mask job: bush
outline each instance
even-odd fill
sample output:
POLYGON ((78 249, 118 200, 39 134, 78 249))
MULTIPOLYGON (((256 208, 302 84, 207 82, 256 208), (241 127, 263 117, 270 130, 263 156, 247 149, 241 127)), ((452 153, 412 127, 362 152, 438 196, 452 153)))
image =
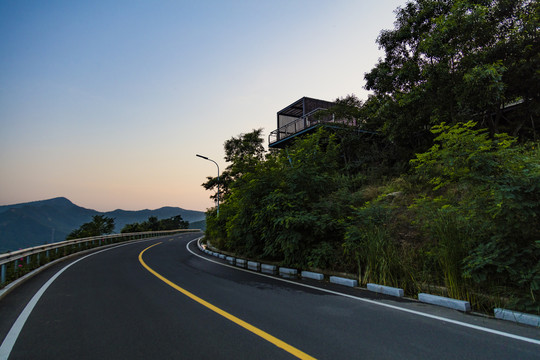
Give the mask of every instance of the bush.
POLYGON ((510 297, 516 299, 515 304, 519 310, 539 312, 540 308, 537 301, 540 287, 540 248, 538 242, 540 235, 539 217, 540 211, 540 159, 537 145, 522 146, 516 145, 516 139, 502 133, 490 139, 485 129, 475 129, 475 124, 471 122, 452 126, 442 124, 434 127, 433 132, 438 135, 432 148, 411 161, 417 175, 433 187, 423 203, 431 202, 432 206, 423 207, 439 215, 446 213, 445 222, 454 228, 441 227, 443 218, 437 218, 419 209, 419 214, 429 220, 428 227, 431 233, 442 241, 438 246, 447 281, 458 280, 457 275, 449 275, 456 272, 456 263, 460 258, 461 281, 470 280, 484 289, 504 285, 510 297), (449 264, 443 260, 452 258, 449 264))

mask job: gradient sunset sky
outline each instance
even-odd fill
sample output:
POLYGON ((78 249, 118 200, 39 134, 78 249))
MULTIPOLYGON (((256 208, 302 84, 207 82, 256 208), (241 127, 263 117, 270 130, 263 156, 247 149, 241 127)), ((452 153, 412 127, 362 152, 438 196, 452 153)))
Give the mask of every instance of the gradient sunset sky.
POLYGON ((303 96, 331 100, 353 93, 362 99, 367 97, 363 77, 383 55, 375 41, 381 30, 393 28, 396 7, 405 5, 406 0, 356 1, 351 0, 193 1, 0 1, 0 206, 64 196, 78 205, 102 211, 118 209, 135 210, 174 206, 203 211, 214 204, 201 186, 207 176, 216 176, 215 164, 196 157, 197 153, 213 158, 225 169, 223 144, 228 138, 263 127, 265 136, 276 127, 276 112, 303 96))

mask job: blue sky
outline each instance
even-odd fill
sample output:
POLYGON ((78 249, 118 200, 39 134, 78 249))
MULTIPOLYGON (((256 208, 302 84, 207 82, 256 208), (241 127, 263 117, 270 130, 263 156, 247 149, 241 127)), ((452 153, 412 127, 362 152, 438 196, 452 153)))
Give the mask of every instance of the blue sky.
POLYGON ((0 1, 0 205, 64 196, 81 206, 100 210, 157 208, 163 206, 178 206, 189 209, 204 210, 213 205, 201 184, 208 175, 216 175, 215 165, 194 156, 200 153, 212 158, 225 168, 223 144, 228 138, 263 127, 265 136, 274 129, 276 112, 303 96, 332 100, 353 93, 363 99, 367 97, 363 77, 382 55, 375 41, 381 30, 393 28, 394 10, 406 1, 293 1, 5 1, 0 1))

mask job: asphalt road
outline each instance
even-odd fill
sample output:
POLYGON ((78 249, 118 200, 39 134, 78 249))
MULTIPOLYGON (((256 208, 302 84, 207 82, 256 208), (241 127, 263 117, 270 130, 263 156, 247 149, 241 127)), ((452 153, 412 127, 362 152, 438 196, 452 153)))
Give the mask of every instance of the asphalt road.
POLYGON ((193 240, 201 234, 185 234, 124 245, 61 263, 44 271, 20 286, 0 301, 0 358, 21 359, 285 359, 303 358, 334 359, 540 359, 540 329, 462 313, 413 301, 393 299, 361 290, 312 281, 285 281, 230 267, 199 252, 193 240), (21 326, 21 315, 34 296, 49 281, 48 286, 21 326))

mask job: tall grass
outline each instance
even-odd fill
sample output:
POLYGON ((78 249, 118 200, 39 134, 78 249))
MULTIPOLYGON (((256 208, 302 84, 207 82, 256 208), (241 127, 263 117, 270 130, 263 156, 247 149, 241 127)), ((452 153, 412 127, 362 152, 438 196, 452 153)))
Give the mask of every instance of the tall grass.
POLYGON ((359 224, 348 229, 344 246, 346 252, 354 257, 356 261, 359 281, 360 285, 365 285, 370 282, 392 286, 397 286, 402 278, 403 272, 401 265, 400 253, 397 245, 391 238, 389 228, 383 224, 370 223, 359 224))
POLYGON ((467 230, 466 222, 449 207, 444 207, 435 211, 429 222, 429 230, 435 242, 434 247, 437 258, 444 278, 444 282, 449 296, 453 298, 472 301, 472 292, 469 291, 471 285, 462 275, 462 261, 467 255, 469 250, 468 246, 470 233, 467 230))

